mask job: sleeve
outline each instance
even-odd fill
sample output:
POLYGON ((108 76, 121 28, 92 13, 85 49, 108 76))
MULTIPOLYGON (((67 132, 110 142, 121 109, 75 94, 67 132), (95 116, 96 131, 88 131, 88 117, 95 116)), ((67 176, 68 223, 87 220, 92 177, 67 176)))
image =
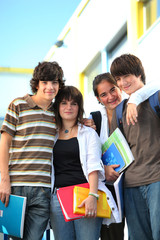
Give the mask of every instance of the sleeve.
POLYGON ((158 90, 160 89, 160 84, 151 82, 145 85, 130 96, 128 103, 133 103, 137 105, 137 106, 142 102, 146 100, 158 90))
POLYGON ((87 154, 87 169, 88 174, 92 172, 93 171, 99 171, 99 179, 103 180, 105 179, 104 174, 104 167, 101 158, 102 153, 101 148, 101 144, 100 139, 95 131, 93 130, 94 131, 90 131, 88 139, 87 154))
POLYGON ((18 121, 19 112, 18 114, 18 106, 15 105, 14 102, 11 102, 7 110, 7 111, 3 124, 1 129, 1 133, 5 131, 6 132, 12 136, 13 137, 15 135, 17 123, 18 121))

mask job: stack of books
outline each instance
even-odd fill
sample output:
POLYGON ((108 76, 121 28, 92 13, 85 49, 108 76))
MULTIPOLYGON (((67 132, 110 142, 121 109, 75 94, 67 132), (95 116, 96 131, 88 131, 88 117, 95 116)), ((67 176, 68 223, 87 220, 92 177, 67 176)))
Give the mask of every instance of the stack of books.
MULTIPOLYGON (((65 221, 70 221, 74 220, 79 219, 85 216, 85 207, 80 208, 78 207, 82 202, 82 201, 88 197, 89 191, 89 185, 88 183, 84 183, 84 184, 75 185, 66 187, 63 187, 59 189, 57 189, 57 196, 60 203, 61 208, 65 219, 65 221)), ((99 198, 97 201, 97 217, 103 217, 110 218, 111 216, 111 210, 108 204, 107 200, 106 193, 102 192, 103 191, 98 190, 99 198)))

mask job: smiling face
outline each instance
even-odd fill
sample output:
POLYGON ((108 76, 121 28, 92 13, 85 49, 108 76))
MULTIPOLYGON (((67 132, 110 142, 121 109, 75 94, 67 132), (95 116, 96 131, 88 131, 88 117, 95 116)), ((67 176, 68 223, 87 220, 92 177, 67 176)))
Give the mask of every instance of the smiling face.
POLYGON ((39 83, 37 89, 37 94, 36 92, 37 98, 38 96, 40 100, 41 99, 51 102, 54 99, 58 92, 59 88, 59 84, 58 80, 53 80, 55 81, 39 81, 39 83))
POLYGON ((111 110, 115 109, 119 103, 120 103, 122 99, 121 95, 121 91, 118 87, 111 83, 105 80, 103 80, 98 84, 97 89, 98 96, 97 99, 107 108, 105 109, 111 110))
POLYGON ((64 120, 68 120, 75 121, 76 123, 77 119, 79 108, 78 104, 73 100, 69 100, 63 99, 59 106, 59 113, 63 121, 64 120))
POLYGON ((116 76, 115 79, 119 88, 129 95, 130 95, 139 89, 144 86, 144 84, 141 79, 141 75, 137 77, 135 75, 131 74, 125 74, 127 75, 120 76, 116 76))

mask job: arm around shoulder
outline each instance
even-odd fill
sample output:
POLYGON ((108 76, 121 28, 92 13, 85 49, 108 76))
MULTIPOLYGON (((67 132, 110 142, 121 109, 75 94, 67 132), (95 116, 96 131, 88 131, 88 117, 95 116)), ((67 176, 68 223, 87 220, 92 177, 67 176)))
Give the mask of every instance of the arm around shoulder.
POLYGON ((160 85, 159 83, 151 82, 149 83, 148 83, 138 90, 132 94, 131 95, 129 99, 128 103, 133 103, 137 105, 137 106, 142 102, 146 100, 157 91, 160 90, 160 85))

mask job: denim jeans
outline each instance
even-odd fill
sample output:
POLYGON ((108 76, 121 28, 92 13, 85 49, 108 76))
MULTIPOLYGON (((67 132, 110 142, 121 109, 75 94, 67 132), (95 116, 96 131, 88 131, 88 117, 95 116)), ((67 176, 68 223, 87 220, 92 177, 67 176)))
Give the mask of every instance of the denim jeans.
POLYGON ((56 194, 53 194, 51 200, 51 208, 50 212, 51 227, 52 227, 55 239, 56 240, 98 240, 100 235, 100 231, 102 222, 102 218, 85 218, 74 220, 69 222, 65 222, 63 214, 58 200, 56 194))
POLYGON ((160 182, 156 182, 151 184, 138 187, 129 188, 125 188, 124 192, 125 208, 125 213, 128 226, 129 239, 132 240, 138 240, 142 239, 147 240, 160 240, 160 182))
MULTIPOLYGON (((51 189, 50 188, 40 187, 20 186, 16 186, 11 189, 12 194, 23 196, 26 196, 27 198, 26 210, 24 228, 24 234, 23 239, 26 240, 42 240, 43 234, 46 229, 49 218, 50 202, 51 193, 51 189)), ((20 238, 13 237, 8 238, 11 239, 18 239, 20 238)))

